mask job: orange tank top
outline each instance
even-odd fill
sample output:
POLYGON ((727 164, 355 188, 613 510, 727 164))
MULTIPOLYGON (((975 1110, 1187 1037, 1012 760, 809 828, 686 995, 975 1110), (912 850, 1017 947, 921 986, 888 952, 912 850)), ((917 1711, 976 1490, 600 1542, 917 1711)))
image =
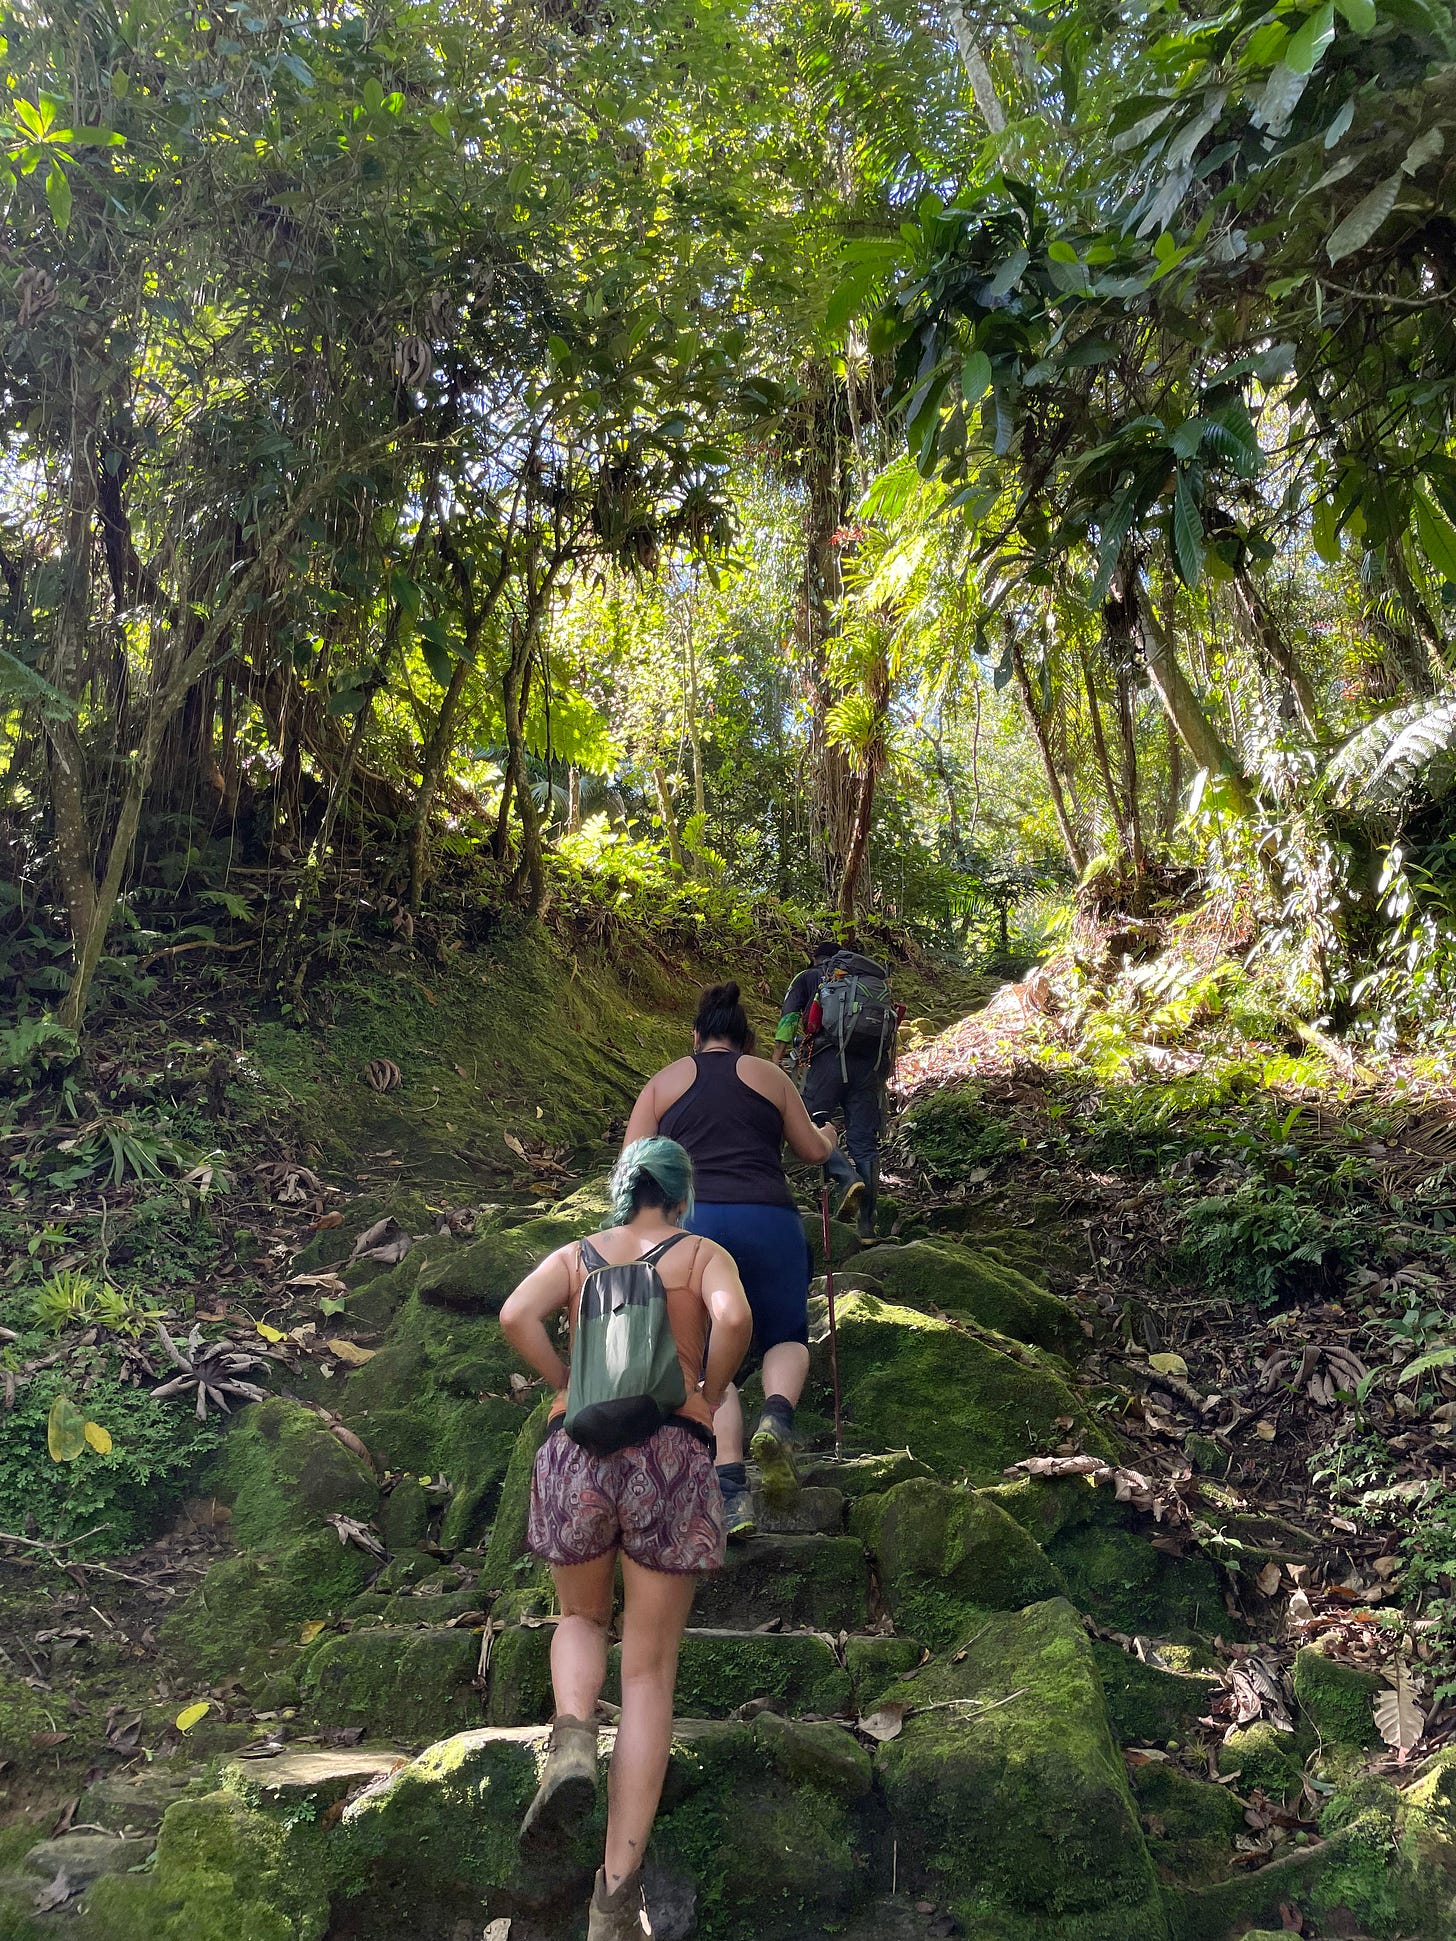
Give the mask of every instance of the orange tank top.
MULTIPOLYGON (((668 1319, 683 1376, 686 1401, 674 1414, 712 1433, 712 1416, 699 1390, 705 1361, 710 1321, 701 1296, 701 1239, 690 1235, 695 1242, 685 1278, 677 1285, 670 1284, 665 1268, 672 1254, 658 1267, 666 1293, 668 1319)), ((580 1300, 587 1276, 578 1245, 570 1261, 571 1285, 567 1306, 569 1342, 574 1343, 580 1300)), ((561 1389, 554 1398, 548 1420, 555 1421, 566 1413, 567 1393, 561 1389)))

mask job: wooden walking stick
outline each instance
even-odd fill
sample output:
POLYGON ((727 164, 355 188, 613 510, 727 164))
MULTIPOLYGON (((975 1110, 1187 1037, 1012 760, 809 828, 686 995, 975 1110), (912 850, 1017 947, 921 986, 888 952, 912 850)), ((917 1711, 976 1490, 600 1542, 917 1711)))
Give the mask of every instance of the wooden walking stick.
POLYGON ((834 1409, 834 1449, 836 1461, 842 1457, 841 1392, 837 1348, 836 1314, 830 1221, 829 1189, 827 1183, 821 1187, 821 1210, 825 1265, 826 1292, 828 1305, 830 1354, 834 1409))

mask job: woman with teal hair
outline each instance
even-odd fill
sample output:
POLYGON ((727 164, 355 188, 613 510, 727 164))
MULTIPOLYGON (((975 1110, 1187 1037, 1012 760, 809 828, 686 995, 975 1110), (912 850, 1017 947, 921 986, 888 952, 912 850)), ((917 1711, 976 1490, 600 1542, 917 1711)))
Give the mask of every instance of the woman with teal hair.
POLYGON ((650 1933, 642 1882, 642 1865, 668 1762, 678 1650, 699 1574, 721 1567, 724 1557, 724 1513, 714 1467, 713 1416, 748 1347, 753 1323, 736 1267, 724 1247, 681 1228, 693 1199, 692 1163, 683 1148, 668 1138, 637 1139, 622 1152, 611 1181, 612 1228, 554 1251, 514 1291, 500 1314, 502 1330, 521 1357, 557 1391, 533 1475, 527 1544, 551 1566, 560 1612, 550 1651, 555 1717, 542 1781, 521 1829, 523 1841, 555 1833, 593 1808, 597 1769, 596 1705, 604 1679, 618 1560, 624 1583, 620 1720, 609 1772, 606 1846, 589 1913, 589 1941, 643 1941, 650 1933), (633 1341, 646 1340, 646 1308, 665 1314, 667 1334, 654 1344, 667 1360, 666 1401, 643 1410, 639 1438, 602 1453, 603 1436, 589 1434, 572 1363, 589 1368, 592 1329, 622 1310, 635 1310, 633 1341), (564 1310, 572 1361, 563 1360, 545 1323, 564 1310))

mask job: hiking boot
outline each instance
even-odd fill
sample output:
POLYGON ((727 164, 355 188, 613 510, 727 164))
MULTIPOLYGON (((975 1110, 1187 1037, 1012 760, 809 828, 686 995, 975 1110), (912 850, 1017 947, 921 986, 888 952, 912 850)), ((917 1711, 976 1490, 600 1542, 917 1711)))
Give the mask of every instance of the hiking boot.
POLYGON ((858 1231, 863 1234, 865 1217, 868 1212, 873 1232, 873 1214, 865 1206, 866 1187, 862 1179, 856 1178, 846 1189, 834 1210, 834 1219, 845 1222, 858 1215, 859 1223, 858 1231))
POLYGON ((519 1838, 524 1844, 562 1834, 590 1813, 595 1802, 597 1767, 597 1724, 561 1714, 554 1721, 542 1780, 521 1825, 519 1838))
POLYGON ((719 1479, 724 1508, 726 1536, 729 1541, 738 1541, 754 1535, 756 1528, 753 1511, 751 1491, 746 1481, 729 1481, 720 1474, 719 1479))
POLYGON ((646 1908, 642 1873, 640 1869, 623 1881, 614 1893, 607 1894, 604 1869, 598 1869, 589 1914, 588 1941, 651 1941, 652 1930, 646 1908))
POLYGON ((750 1443, 750 1456, 759 1465, 762 1494, 768 1503, 776 1507, 793 1500, 800 1486, 793 1455, 794 1437, 792 1411, 785 1403, 772 1406, 779 1398, 770 1398, 750 1443))
POLYGON ((874 1205, 866 1199, 859 1209, 856 1230, 858 1237, 865 1240, 870 1240, 876 1238, 876 1211, 874 1205))

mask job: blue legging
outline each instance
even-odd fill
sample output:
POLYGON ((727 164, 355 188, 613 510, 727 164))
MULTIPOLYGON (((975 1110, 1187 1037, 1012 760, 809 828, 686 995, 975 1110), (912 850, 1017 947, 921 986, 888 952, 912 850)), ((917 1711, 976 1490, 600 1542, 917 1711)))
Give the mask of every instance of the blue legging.
POLYGON ((807 1306, 811 1261, 801 1215, 794 1208, 756 1203, 715 1203, 698 1201, 684 1228, 724 1246, 736 1263, 753 1316, 755 1350, 761 1355, 782 1342, 808 1343, 807 1306))

